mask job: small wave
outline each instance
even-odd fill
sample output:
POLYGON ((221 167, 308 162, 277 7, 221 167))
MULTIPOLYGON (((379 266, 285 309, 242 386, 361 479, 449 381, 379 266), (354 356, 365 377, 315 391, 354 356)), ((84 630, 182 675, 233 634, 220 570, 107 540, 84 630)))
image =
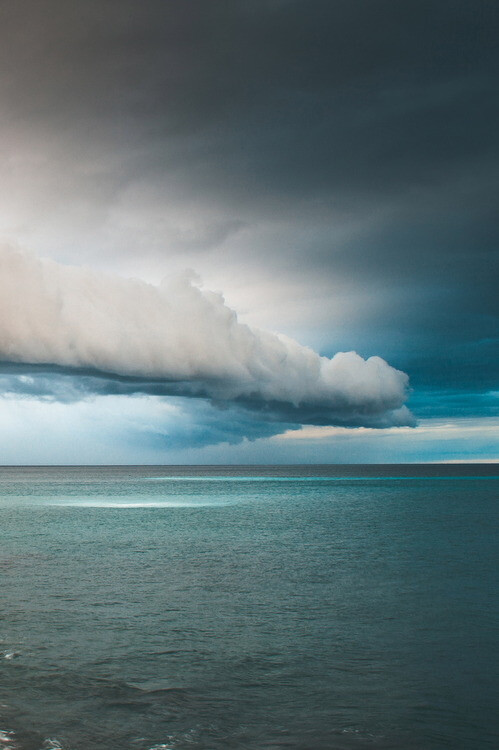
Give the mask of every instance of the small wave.
POLYGON ((145 693, 171 692, 172 691, 180 693, 185 692, 185 688, 177 685, 173 685, 169 682, 162 680, 148 680, 144 681, 138 681, 125 683, 127 686, 145 693))
POLYGON ((62 745, 57 739, 53 738, 48 738, 46 739, 45 739, 42 745, 42 750, 63 750, 63 746, 62 745))
POLYGON ((4 730, 0 730, 0 746, 1 750, 17 750, 17 742, 16 744, 14 733, 10 731, 4 730))
POLYGON ((193 748, 200 748, 199 739, 200 741, 199 731, 195 728, 193 728, 181 733, 173 735, 171 734, 164 736, 164 742, 157 743, 149 747, 148 750, 177 750, 181 747, 189 746, 193 748))
POLYGON ((20 656, 20 653, 16 651, 12 651, 6 650, 1 652, 0 653, 4 659, 8 660, 12 660, 20 656))

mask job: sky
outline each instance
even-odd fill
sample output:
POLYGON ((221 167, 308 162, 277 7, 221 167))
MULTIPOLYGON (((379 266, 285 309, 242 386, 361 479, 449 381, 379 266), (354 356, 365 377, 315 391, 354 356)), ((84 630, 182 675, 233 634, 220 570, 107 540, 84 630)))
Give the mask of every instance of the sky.
POLYGON ((152 463, 252 463, 480 461, 499 460, 498 296, 497 291, 499 160, 499 7, 496 0, 185 0, 18 0, 0 3, 0 462, 5 464, 152 463))

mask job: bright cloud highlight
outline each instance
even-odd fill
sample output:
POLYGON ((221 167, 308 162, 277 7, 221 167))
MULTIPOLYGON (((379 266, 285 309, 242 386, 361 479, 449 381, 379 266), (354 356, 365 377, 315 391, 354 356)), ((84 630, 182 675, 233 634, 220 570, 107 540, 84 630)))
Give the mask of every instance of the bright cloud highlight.
MULTIPOLYGON (((408 375, 395 369, 377 356, 365 360, 354 352, 341 352, 329 359, 287 337, 249 327, 241 323, 219 294, 200 288, 188 274, 165 281, 157 287, 142 281, 97 273, 85 268, 66 266, 10 248, 0 249, 0 360, 6 365, 22 365, 20 372, 42 369, 83 377, 83 392, 138 393, 204 397, 220 405, 234 405, 259 413, 265 420, 301 424, 385 427, 415 424, 405 405, 408 387, 408 375)), ((20 391, 30 382, 17 377, 20 391)))

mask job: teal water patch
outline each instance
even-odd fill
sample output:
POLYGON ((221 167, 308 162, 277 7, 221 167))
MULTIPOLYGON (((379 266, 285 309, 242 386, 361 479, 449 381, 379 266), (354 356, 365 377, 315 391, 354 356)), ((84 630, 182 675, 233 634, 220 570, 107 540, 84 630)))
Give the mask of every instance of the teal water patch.
POLYGON ((441 480, 445 481, 450 480, 474 480, 481 479, 488 480, 499 479, 499 474, 496 476, 485 476, 481 477, 473 476, 447 476, 437 477, 415 476, 357 476, 330 477, 322 476, 308 476, 304 477, 294 476, 239 476, 235 475, 225 476, 208 476, 204 477, 196 476, 185 476, 143 477, 143 481, 150 482, 263 482, 339 482, 360 481, 364 482, 369 481, 419 481, 426 480, 430 481, 441 480))
POLYGON ((436 477, 327 477, 293 477, 288 466, 272 470, 282 476, 268 478, 261 467, 235 468, 226 467, 174 469, 138 467, 0 470, 0 720, 5 745, 20 750, 41 750, 50 740, 69 750, 166 750, 262 750, 269 747, 296 750, 482 750, 499 747, 499 725, 495 703, 499 685, 493 659, 497 656, 499 547, 497 482, 436 477))

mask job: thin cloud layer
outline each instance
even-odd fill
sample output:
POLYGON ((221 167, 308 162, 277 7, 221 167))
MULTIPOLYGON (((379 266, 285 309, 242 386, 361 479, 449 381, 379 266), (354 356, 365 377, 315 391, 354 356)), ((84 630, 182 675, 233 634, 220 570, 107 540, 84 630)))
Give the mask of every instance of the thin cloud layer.
POLYGON ((385 427, 414 424, 413 417, 404 405, 407 395, 408 377, 377 356, 364 360, 354 352, 341 352, 328 359, 286 337, 252 328, 239 322, 236 313, 225 305, 222 295, 199 288, 188 274, 155 286, 139 280, 99 274, 85 268, 69 267, 8 248, 0 249, 0 361, 23 365, 23 371, 42 369, 77 375, 83 385, 74 392, 144 393, 205 397, 220 405, 234 405, 260 413, 266 420, 290 423, 385 427))

